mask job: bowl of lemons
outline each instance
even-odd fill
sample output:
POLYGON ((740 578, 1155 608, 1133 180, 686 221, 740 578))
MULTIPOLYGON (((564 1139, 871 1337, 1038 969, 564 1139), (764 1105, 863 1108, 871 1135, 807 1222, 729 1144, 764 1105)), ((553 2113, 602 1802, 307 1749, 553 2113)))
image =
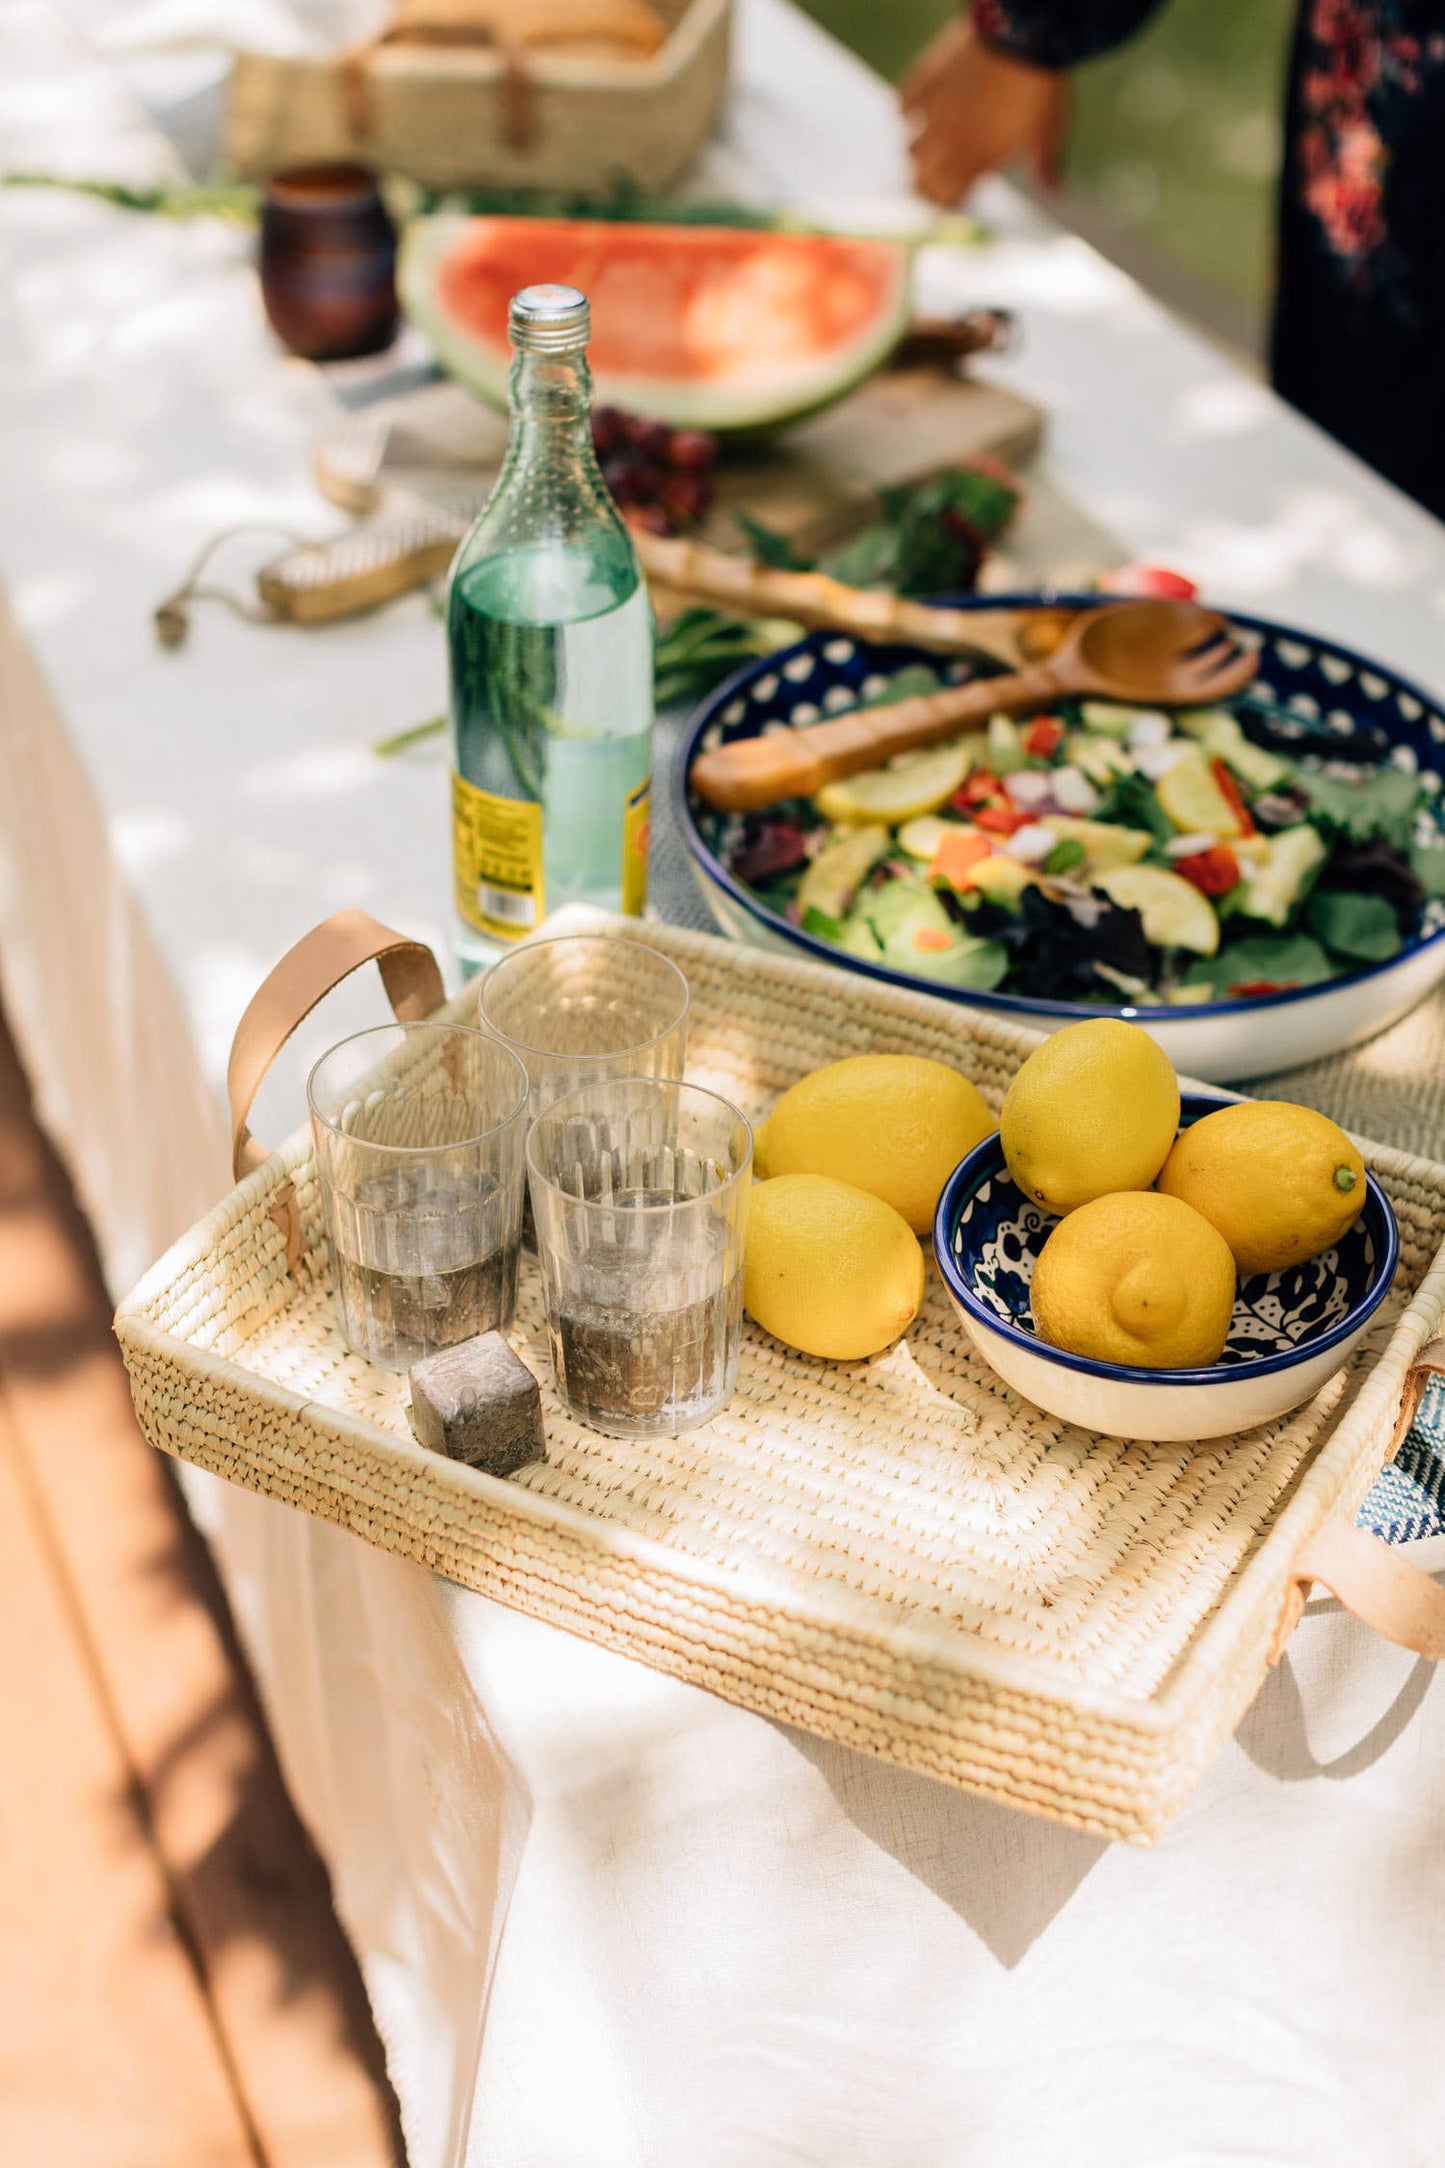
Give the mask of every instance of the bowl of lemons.
POLYGON ((1097 1019, 1065 1027, 1027 1058, 1007 1091, 998 1128, 965 1156, 942 1189, 933 1228, 936 1261, 968 1335, 1003 1381, 1048 1412, 1092 1432, 1139 1440, 1186 1441, 1234 1434, 1279 1418, 1314 1396, 1349 1358, 1389 1291, 1398 1261, 1398 1234, 1391 1206, 1348 1135, 1320 1113, 1289 1103, 1180 1091, 1172 1066, 1149 1035, 1123 1020, 1097 1019))

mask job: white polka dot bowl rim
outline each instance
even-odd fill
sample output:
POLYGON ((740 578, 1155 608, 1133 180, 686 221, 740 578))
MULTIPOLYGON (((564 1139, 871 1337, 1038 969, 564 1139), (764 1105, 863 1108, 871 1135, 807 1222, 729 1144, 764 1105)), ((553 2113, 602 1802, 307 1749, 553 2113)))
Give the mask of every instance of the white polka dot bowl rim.
MULTIPOLYGON (((866 679, 920 663, 939 667, 940 656, 912 645, 868 643, 834 632, 817 632, 736 672, 698 708, 685 738, 673 777, 674 807, 693 873, 717 925, 731 937, 820 962, 1048 1032, 1085 1017, 1112 1016, 1138 1022, 1159 1042, 1179 1072, 1213 1082, 1242 1082, 1317 1060, 1368 1039, 1404 1015, 1445 980, 1445 906, 1430 914, 1418 934, 1388 960, 1319 984, 1269 994, 1163 1007, 1090 1004, 951 988, 846 953, 789 922, 729 872, 719 846, 723 823, 688 788, 693 761, 706 749, 789 723, 821 719, 854 703, 866 679)), ((1367 743, 1377 761, 1445 778, 1445 705, 1398 674, 1321 635, 1230 610, 1229 623, 1260 654, 1258 685, 1270 695, 1288 732, 1290 717, 1317 751, 1337 737, 1342 750, 1367 743)), ((953 607, 1097 607, 1120 599, 1110 595, 1031 592, 945 598, 953 607)), ((1445 835, 1445 793, 1441 792, 1442 840, 1445 835)))
MULTIPOLYGON (((934 1224, 934 1254, 949 1294, 973 1345, 1006 1384, 1044 1411, 1093 1434, 1157 1442, 1201 1441, 1239 1433, 1278 1419, 1313 1397, 1350 1358, 1391 1287, 1399 1261, 1399 1239, 1394 1213, 1379 1183, 1368 1173, 1361 1217, 1337 1245, 1301 1266, 1240 1281, 1228 1341, 1220 1362, 1199 1368, 1162 1370, 1096 1361, 1051 1347, 1037 1335, 1028 1301, 1032 1273, 1047 1236, 1058 1223, 1016 1188, 1005 1165, 1000 1137, 995 1131, 960 1163, 941 1193, 934 1224)), ((1227 1095, 1184 1093, 1181 1104, 1181 1128, 1235 1101, 1227 1095)))

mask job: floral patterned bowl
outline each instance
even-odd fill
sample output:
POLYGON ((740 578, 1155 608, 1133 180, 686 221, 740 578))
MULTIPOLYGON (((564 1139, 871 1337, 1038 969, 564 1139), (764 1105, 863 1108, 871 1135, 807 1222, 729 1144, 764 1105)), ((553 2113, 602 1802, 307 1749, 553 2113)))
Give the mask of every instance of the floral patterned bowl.
MULTIPOLYGON (((1239 1082, 1303 1064, 1369 1037, 1406 1013, 1445 978, 1445 902, 1428 903, 1417 935, 1389 960, 1320 984, 1268 994, 1162 1007, 1105 1007, 1010 993, 954 990, 859 958, 794 925, 727 870, 729 817, 714 813, 688 788, 695 758, 716 745, 828 716, 856 703, 905 665, 939 661, 916 647, 879 645, 817 631, 794 646, 746 667, 710 696, 694 716, 675 775, 675 810, 695 876, 716 923, 729 936, 820 961, 1048 1031, 1087 1016, 1111 1014, 1137 1020, 1159 1041, 1179 1072, 1209 1081, 1239 1082)), ((1259 654, 1258 690, 1279 710, 1278 730, 1310 750, 1336 744, 1358 757, 1419 772, 1436 791, 1441 817, 1425 840, 1445 843, 1445 707, 1394 673, 1325 637, 1230 611, 1231 625, 1259 654)), ((1108 596, 1030 594, 946 598, 960 607, 1064 602, 1072 607, 1095 606, 1108 596)), ((946 664, 945 677, 968 675, 966 664, 946 664)))
MULTIPOLYGON (((1030 1284, 1037 1257, 1056 1221, 1021 1194, 1008 1174, 997 1132, 960 1163, 941 1194, 933 1230, 936 1260, 961 1319, 978 1350, 1006 1383, 1040 1407, 1088 1431, 1122 1438, 1168 1441, 1214 1438, 1276 1419, 1313 1396, 1349 1357, 1392 1284, 1398 1261, 1398 1231, 1390 1204, 1372 1175, 1360 1219, 1337 1246, 1297 1267, 1240 1282, 1229 1338, 1219 1362, 1208 1367, 1159 1371, 1080 1358, 1044 1344, 1037 1336, 1030 1307, 1030 1284)), ((1229 1095, 1186 1093, 1181 1103, 1183 1127, 1232 1102, 1229 1095)))

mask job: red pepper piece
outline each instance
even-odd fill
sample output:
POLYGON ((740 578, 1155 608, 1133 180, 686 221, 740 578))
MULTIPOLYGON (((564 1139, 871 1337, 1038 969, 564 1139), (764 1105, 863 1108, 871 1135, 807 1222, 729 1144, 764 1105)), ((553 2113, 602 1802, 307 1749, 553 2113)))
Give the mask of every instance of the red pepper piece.
POLYGON ((1239 883, 1240 869, 1234 851, 1227 844, 1217 844, 1201 852, 1176 860, 1173 870, 1209 897, 1218 897, 1227 893, 1239 883))
POLYGON ((1049 759, 1062 742, 1065 734, 1063 723, 1055 717, 1041 716, 1029 725, 1023 734, 1023 744, 1028 756, 1049 759))
POLYGON ((1215 758, 1210 763, 1215 782, 1237 820, 1242 837, 1249 837, 1259 832, 1241 795, 1234 777, 1227 765, 1221 758, 1215 758))
POLYGON ((974 824, 982 830, 1004 837, 1011 836, 1032 822, 1033 815, 1001 803, 982 806, 973 811, 974 824))
POLYGON ((1228 992, 1231 998, 1248 998, 1265 996, 1296 989, 1301 982, 1295 981, 1275 982, 1264 980, 1249 982, 1241 982, 1230 985, 1228 992))

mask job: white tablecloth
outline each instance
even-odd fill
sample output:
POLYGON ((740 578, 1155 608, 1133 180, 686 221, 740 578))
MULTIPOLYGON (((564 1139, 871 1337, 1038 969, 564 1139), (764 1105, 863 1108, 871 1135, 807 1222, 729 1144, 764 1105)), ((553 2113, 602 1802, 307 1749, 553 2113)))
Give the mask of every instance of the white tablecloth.
MULTIPOLYGON (((1437 2043, 1445 1885, 1445 1696, 1427 1669, 1319 1605, 1197 1797, 1152 1853, 1111 1849, 819 1744, 487 1603, 283 1509, 196 1477, 187 1491, 214 1543, 298 1803, 327 1859, 387 2045, 414 2168, 1053 2168, 1177 2168, 1209 2162, 1396 2168, 1439 2160, 1445 2096, 1437 2043)), ((267 342, 241 238, 32 192, 0 198, 0 729, 0 957, 5 1001, 50 1127, 72 1165, 118 1293, 227 1183, 218 1090, 233 1022, 264 969, 315 918, 356 902, 447 947, 447 845, 441 753, 382 766, 368 744, 441 704, 443 643, 422 602, 332 631, 255 630, 211 609, 178 655, 156 651, 148 612, 211 531, 242 518, 325 532, 305 456, 331 393, 267 342)), ((925 264, 934 297, 1014 302, 1028 336, 1001 373, 1050 408, 1049 476, 1132 547, 1194 571, 1218 597, 1326 628, 1442 689, 1445 544, 1439 528, 1154 307, 1123 277, 995 186, 982 202, 1004 236, 994 250, 925 264)), ((154 5, 0 3, 0 165, 154 173, 169 154, 153 122, 194 143, 214 116, 214 61, 115 59, 118 32, 167 19, 154 5)), ((711 187, 877 212, 902 190, 902 154, 884 89, 777 0, 742 0, 736 97, 704 174, 711 187)), ((292 1127, 307 1048, 378 1012, 374 986, 341 995, 258 1110, 263 1134, 292 1127)))

